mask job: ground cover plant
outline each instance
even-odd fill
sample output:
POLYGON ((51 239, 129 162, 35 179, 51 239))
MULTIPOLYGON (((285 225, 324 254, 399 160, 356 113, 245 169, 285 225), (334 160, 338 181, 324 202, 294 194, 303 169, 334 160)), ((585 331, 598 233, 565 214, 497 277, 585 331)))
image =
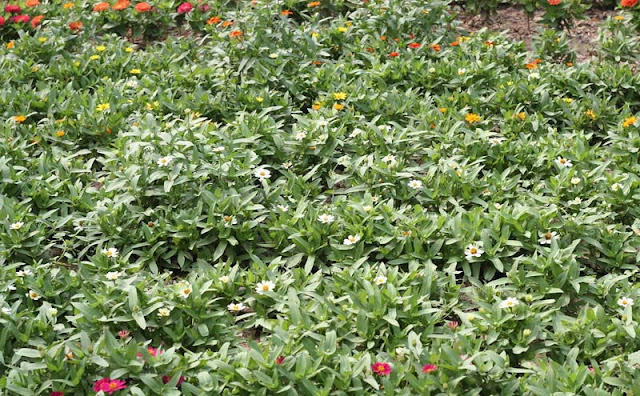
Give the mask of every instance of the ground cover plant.
POLYGON ((564 37, 545 32, 536 42, 535 53, 497 32, 460 33, 446 1, 399 0, 146 2, 27 1, 7 4, 0 20, 0 66, 4 79, 0 92, 0 393, 10 395, 553 395, 640 395, 638 285, 640 248, 639 79, 632 65, 634 38, 626 38, 640 12, 636 3, 624 0, 620 17, 609 21, 599 62, 576 64, 564 37))

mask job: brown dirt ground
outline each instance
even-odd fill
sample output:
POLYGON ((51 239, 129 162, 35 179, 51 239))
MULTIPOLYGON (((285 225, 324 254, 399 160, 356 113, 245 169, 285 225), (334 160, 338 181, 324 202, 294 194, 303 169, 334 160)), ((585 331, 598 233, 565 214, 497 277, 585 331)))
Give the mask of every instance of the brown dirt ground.
MULTIPOLYGON (((531 40, 538 30, 546 28, 540 22, 541 12, 536 13, 535 17, 530 22, 530 27, 528 31, 526 14, 520 6, 511 6, 498 9, 498 13, 485 22, 480 17, 460 12, 457 19, 462 22, 461 29, 471 32, 486 28, 492 31, 506 31, 511 38, 524 41, 527 48, 531 50, 531 40)), ((575 50, 579 61, 584 61, 596 54, 594 40, 597 46, 597 38, 599 25, 610 16, 617 15, 615 11, 609 10, 591 9, 586 11, 587 19, 576 21, 574 26, 567 34, 575 50)))

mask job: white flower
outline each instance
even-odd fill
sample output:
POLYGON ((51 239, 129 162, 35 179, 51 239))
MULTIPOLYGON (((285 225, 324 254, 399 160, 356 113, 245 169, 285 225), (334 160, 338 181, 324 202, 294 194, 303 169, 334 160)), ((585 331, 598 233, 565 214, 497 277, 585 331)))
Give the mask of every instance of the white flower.
POLYGON ((500 145, 505 139, 501 137, 493 137, 488 139, 489 142, 492 147, 498 145, 500 145))
POLYGON ((367 212, 371 211, 374 208, 370 205, 365 205, 364 207, 363 205, 363 210, 367 212))
POLYGON ((411 180, 408 182, 408 186, 413 189, 417 189, 421 188, 423 184, 422 181, 418 180, 411 180))
POLYGON ((573 177, 570 182, 572 183, 570 184, 576 185, 580 183, 581 181, 582 180, 578 177, 573 177))
POLYGON ((171 310, 167 308, 160 308, 159 310, 158 308, 157 316, 160 317, 166 317, 170 316, 170 314, 171 310))
POLYGON ((577 197, 573 200, 568 201, 568 204, 571 205, 579 205, 583 202, 582 201, 580 197, 577 197))
POLYGON ((103 249, 102 252, 104 254, 110 258, 116 258, 118 255, 118 251, 117 249, 112 247, 113 248, 103 249))
POLYGON ((528 77, 529 80, 534 79, 538 79, 540 78, 540 74, 536 72, 531 72, 528 77))
POLYGON ((277 205, 278 209, 282 211, 283 212, 288 212, 289 209, 287 205, 277 205))
POLYGON ((633 299, 632 299, 628 297, 623 297, 617 300, 618 305, 622 307, 633 306, 634 302, 633 299))
POLYGON ((567 159, 559 156, 555 161, 558 166, 563 167, 569 168, 573 166, 573 165, 570 160, 567 159))
POLYGON ((295 136, 295 140, 300 141, 304 140, 306 137, 307 136, 306 133, 302 132, 298 132, 295 136))
POLYGON ((382 158, 382 162, 385 163, 395 163, 396 161, 396 157, 393 155, 389 154, 382 158))
POLYGON ((259 168, 254 171, 254 176, 261 180, 269 179, 271 176, 271 172, 268 170, 263 168, 259 168))
POLYGON ((374 283, 377 285, 382 285, 386 283, 387 281, 387 277, 380 275, 382 276, 378 276, 374 279, 374 283))
POLYGON ((466 69, 462 68, 459 68, 458 71, 458 75, 461 76, 465 74, 466 73, 466 69))
POLYGON ((376 203, 378 200, 379 199, 378 196, 375 195, 371 197, 371 201, 374 203, 376 203))
POLYGON ((361 237, 358 235, 352 236, 354 235, 349 235, 343 242, 344 245, 352 245, 360 241, 361 237))
POLYGON ((106 274, 106 278, 111 281, 117 280, 122 274, 123 273, 119 272, 115 271, 116 272, 109 272, 106 274))
POLYGON ((621 190, 623 186, 619 183, 615 183, 611 186, 611 190, 615 192, 617 192, 621 190))
POLYGON ((127 87, 130 88, 134 88, 138 87, 138 83, 137 80, 129 80, 126 84, 127 87))
POLYGON ((354 138, 358 136, 362 133, 362 130, 355 128, 349 136, 350 138, 354 138))
POLYGON ((170 156, 164 156, 166 157, 159 158, 157 161, 157 165, 161 166, 162 167, 166 166, 171 162, 173 158, 170 156))
POLYGON ((20 270, 16 272, 16 276, 21 277, 30 276, 33 274, 31 270, 27 269, 25 270, 20 270))
POLYGON ((269 58, 274 59, 278 58, 279 55, 276 53, 271 53, 270 55, 269 53, 269 58))
POLYGON ((325 213, 326 214, 322 214, 318 217, 318 221, 319 221, 324 224, 327 224, 332 222, 335 220, 334 216, 330 215, 325 213))
POLYGON ((326 126, 330 123, 328 121, 324 119, 321 119, 316 121, 319 127, 320 126, 326 126))
POLYGON ((181 283, 180 286, 179 295, 183 298, 187 299, 192 292, 193 291, 192 288, 189 283, 181 283))
POLYGON ((12 223, 10 226, 10 228, 14 230, 18 230, 22 227, 24 226, 24 222, 15 222, 17 223, 12 223))
POLYGON ((247 307, 242 303, 232 303, 228 304, 228 310, 231 312, 238 312, 242 311, 247 307))
POLYGON ((262 281, 264 282, 259 282, 256 286, 256 292, 259 294, 264 294, 264 293, 269 291, 273 291, 275 287, 275 283, 271 281, 262 281))
POLYGON ((539 233, 540 238, 538 242, 543 245, 548 244, 546 245, 551 244, 551 240, 558 239, 559 237, 558 233, 555 231, 549 231, 545 233, 539 233))
POLYGON ((437 70, 433 67, 432 67, 428 69, 428 72, 431 73, 435 73, 436 71, 437 70))
POLYGON ((494 203, 494 208, 500 210, 503 206, 502 204, 498 203, 494 203))
POLYGON ((56 316, 58 314, 58 310, 57 309, 52 307, 52 308, 49 309, 49 314, 52 316, 56 316))
POLYGON ((7 307, 3 307, 2 310, 3 313, 7 315, 11 314, 12 310, 11 309, 7 307))
POLYGON ((38 300, 42 297, 36 291, 32 290, 30 290, 26 295, 32 299, 33 300, 38 300))
POLYGON ((510 297, 500 302, 500 308, 512 308, 519 304, 520 303, 519 300, 513 297, 510 297))
POLYGON ((466 247, 465 254, 467 260, 470 260, 475 257, 479 257, 485 252, 482 248, 483 244, 483 242, 477 242, 474 244, 470 244, 466 247))
POLYGON ((6 291, 15 291, 16 289, 15 285, 11 284, 8 284, 6 287, 6 291))
POLYGON ((224 151, 225 149, 225 147, 223 146, 218 146, 214 148, 213 147, 213 152, 215 153, 219 153, 224 151))
POLYGON ((291 168, 292 164, 292 163, 288 161, 283 163, 282 162, 282 166, 284 169, 288 169, 291 168))
POLYGON ((225 276, 227 275, 223 276, 222 276, 218 278, 221 283, 225 283, 225 284, 229 282, 230 280, 229 276, 225 276))

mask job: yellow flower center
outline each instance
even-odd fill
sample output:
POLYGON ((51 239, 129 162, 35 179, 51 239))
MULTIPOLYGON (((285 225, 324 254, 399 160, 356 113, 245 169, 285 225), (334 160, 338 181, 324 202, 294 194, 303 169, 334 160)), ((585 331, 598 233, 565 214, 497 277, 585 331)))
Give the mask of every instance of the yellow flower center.
POLYGON ((265 291, 269 291, 270 288, 269 285, 266 284, 262 286, 262 290, 265 291))
POLYGON ((478 248, 473 247, 471 248, 470 249, 470 253, 472 254, 476 254, 478 250, 476 249, 478 248))

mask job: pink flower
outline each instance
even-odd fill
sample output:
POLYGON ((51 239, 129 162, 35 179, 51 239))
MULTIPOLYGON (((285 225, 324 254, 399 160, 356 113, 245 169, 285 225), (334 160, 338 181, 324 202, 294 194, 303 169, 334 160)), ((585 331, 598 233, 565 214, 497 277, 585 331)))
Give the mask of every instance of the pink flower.
POLYGON ((199 8, 201 12, 206 12, 210 10, 210 6, 207 4, 202 4, 204 5, 200 5, 199 8))
POLYGON ((372 371, 379 376, 386 376, 390 374, 392 370, 390 365, 387 363, 377 362, 371 365, 371 367, 372 371))
POLYGON ((437 370, 437 366, 434 364, 425 364, 422 368, 422 372, 425 373, 431 373, 436 371, 437 370))
MULTIPOLYGON (((166 384, 170 381, 172 377, 166 375, 162 377, 163 383, 166 384)), ((184 376, 180 376, 179 381, 178 379, 177 385, 179 385, 185 381, 186 380, 184 376)))
POLYGON ((27 23, 30 21, 30 17, 27 15, 18 15, 10 18, 11 23, 12 22, 19 23, 27 23))
POLYGON ((93 385, 93 389, 96 393, 101 391, 109 394, 113 394, 115 392, 126 388, 126 382, 121 380, 116 379, 112 379, 108 378, 103 378, 97 381, 93 385))
POLYGON ((188 2, 184 2, 178 6, 177 11, 180 14, 184 14, 189 12, 193 10, 193 6, 192 4, 188 2))
POLYGON ((21 8, 17 5, 7 5, 3 8, 6 13, 10 13, 12 14, 21 12, 21 8))
POLYGON ((459 322, 457 321, 449 321, 447 324, 447 325, 450 329, 455 331, 459 325, 459 322))
MULTIPOLYGON (((147 346, 147 351, 151 356, 155 357, 158 355, 162 354, 162 350, 161 352, 159 349, 149 346, 148 348, 147 346)), ((142 358, 143 357, 142 353, 138 352, 137 356, 138 358, 142 358)))
POLYGON ((52 391, 49 396, 64 396, 64 393, 60 391, 52 391))
POLYGON ((130 331, 126 330, 121 330, 116 334, 122 339, 126 338, 130 335, 130 331))
POLYGON ((285 356, 278 356, 275 360, 275 364, 278 365, 282 365, 285 359, 285 356))
POLYGON ((5 24, 5 20, 4 17, 0 16, 0 26, 3 26, 5 24))

